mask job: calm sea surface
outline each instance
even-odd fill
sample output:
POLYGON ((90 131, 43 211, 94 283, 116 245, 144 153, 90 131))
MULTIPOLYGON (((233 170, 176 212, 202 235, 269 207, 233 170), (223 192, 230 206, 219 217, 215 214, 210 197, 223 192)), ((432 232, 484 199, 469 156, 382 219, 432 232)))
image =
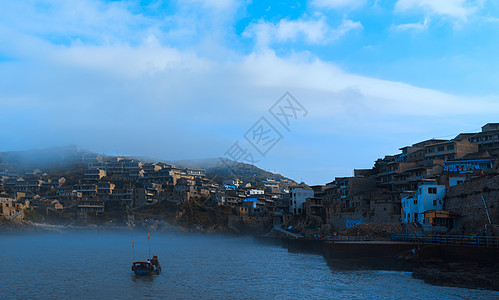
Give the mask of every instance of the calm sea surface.
POLYGON ((0 273, 1 299, 192 299, 200 298, 207 299, 374 299, 499 299, 499 292, 431 286, 412 278, 409 272, 375 271, 342 271, 329 268, 322 256, 302 253, 292 253, 278 245, 263 244, 248 237, 203 236, 197 235, 176 235, 168 233, 151 233, 151 252, 158 255, 163 271, 162 275, 149 277, 136 277, 130 269, 132 260, 145 260, 148 256, 146 233, 128 232, 94 232, 32 233, 0 233, 0 273), (132 253, 132 239, 136 247, 132 253))

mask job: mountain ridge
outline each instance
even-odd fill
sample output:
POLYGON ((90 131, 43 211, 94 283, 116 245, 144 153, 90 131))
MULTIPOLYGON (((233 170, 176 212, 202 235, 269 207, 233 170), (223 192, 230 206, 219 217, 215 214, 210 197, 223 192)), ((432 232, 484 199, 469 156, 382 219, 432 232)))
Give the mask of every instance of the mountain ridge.
POLYGON ((223 158, 218 157, 214 158, 188 159, 178 160, 164 160, 138 156, 121 156, 104 154, 100 154, 83 148, 77 145, 69 145, 39 149, 34 149, 18 151, 12 151, 0 152, 0 164, 5 168, 12 168, 20 170, 37 169, 51 170, 78 167, 86 168, 86 163, 101 156, 106 157, 123 157, 140 160, 146 162, 163 162, 170 163, 181 168, 196 168, 205 169, 207 178, 215 181, 221 183, 226 179, 240 179, 255 184, 261 182, 267 177, 273 177, 278 180, 292 184, 296 184, 295 181, 287 177, 264 170, 256 166, 238 162, 223 158))

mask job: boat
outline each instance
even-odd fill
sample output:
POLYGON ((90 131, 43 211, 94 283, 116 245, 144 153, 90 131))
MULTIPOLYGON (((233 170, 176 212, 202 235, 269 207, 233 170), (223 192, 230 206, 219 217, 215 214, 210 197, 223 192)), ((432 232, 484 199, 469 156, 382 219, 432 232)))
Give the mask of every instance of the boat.
MULTIPOLYGON (((159 263, 158 257, 155 255, 150 259, 146 261, 136 261, 132 263, 132 267, 131 268, 133 272, 137 275, 159 275, 161 271, 161 267, 159 263)), ((148 232, 147 236, 149 247, 149 257, 151 256, 150 243, 149 234, 148 232)), ((134 244, 132 239, 132 245, 133 255, 135 258, 134 251, 134 244)))
POLYGON ((141 261, 133 262, 132 265, 132 271, 137 275, 159 275, 161 271, 161 267, 157 256, 153 256, 153 258, 146 261, 141 261))

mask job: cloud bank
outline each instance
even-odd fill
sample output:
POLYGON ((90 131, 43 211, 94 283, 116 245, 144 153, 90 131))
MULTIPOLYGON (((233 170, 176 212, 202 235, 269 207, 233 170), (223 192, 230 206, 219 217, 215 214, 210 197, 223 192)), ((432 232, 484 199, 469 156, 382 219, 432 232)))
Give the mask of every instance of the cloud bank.
MULTIPOLYGON (((259 19, 250 21, 240 35, 232 28, 237 16, 248 4, 231 1, 186 1, 155 14, 157 7, 139 9, 133 2, 106 2, 79 0, 70 5, 64 1, 39 1, 33 6, 31 2, 6 1, 0 14, 0 73, 3 79, 0 83, 0 104, 4 117, 0 120, 3 136, 2 151, 70 144, 77 144, 90 149, 113 154, 120 153, 150 156, 166 159, 198 158, 223 156, 228 147, 238 140, 262 116, 269 117, 267 110, 286 91, 291 92, 309 112, 307 118, 293 125, 292 129, 268 156, 260 159, 264 168, 277 169, 286 175, 318 183, 334 176, 335 171, 369 166, 370 162, 387 150, 379 143, 383 142, 392 149, 404 134, 408 140, 420 138, 429 132, 454 130, 455 124, 448 124, 450 119, 469 118, 471 124, 485 116, 497 115, 499 107, 496 97, 461 96, 399 82, 374 78, 348 72, 333 62, 322 59, 310 51, 291 51, 282 55, 273 49, 274 45, 310 44, 323 45, 332 44, 353 32, 363 30, 362 22, 344 18, 332 25, 330 18, 324 14, 274 21, 259 19)), ((396 9, 425 8, 460 18, 466 16, 461 0, 447 6, 399 0, 396 9)), ((364 1, 313 1, 315 7, 355 7, 363 5, 364 1)), ((397 25, 399 30, 422 29, 428 26, 427 20, 421 23, 397 25)))

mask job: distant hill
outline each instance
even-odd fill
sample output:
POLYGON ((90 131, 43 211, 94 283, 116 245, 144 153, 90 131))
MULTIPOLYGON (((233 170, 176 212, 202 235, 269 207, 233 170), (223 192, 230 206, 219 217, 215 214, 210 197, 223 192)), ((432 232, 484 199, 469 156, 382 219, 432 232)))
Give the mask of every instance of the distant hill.
MULTIPOLYGON (((61 171, 79 167, 86 168, 88 162, 100 156, 112 157, 112 156, 98 154, 89 150, 83 149, 79 146, 71 145, 72 146, 57 147, 42 149, 36 149, 24 151, 18 151, 0 152, 0 163, 3 167, 8 169, 27 170, 40 169, 46 171, 56 170, 61 171)), ((272 177, 282 182, 284 186, 297 184, 292 180, 287 178, 279 174, 275 174, 261 169, 255 166, 219 158, 202 159, 182 160, 172 162, 175 166, 183 168, 197 168, 206 169, 208 179, 221 183, 226 179, 240 179, 253 185, 258 185, 267 177, 272 177)), ((146 162, 155 162, 162 161, 149 158, 129 157, 146 162)), ((164 161, 168 163, 171 161, 164 161)))
POLYGON ((252 165, 233 161, 222 158, 211 158, 207 159, 199 159, 174 161, 174 163, 177 167, 186 168, 197 168, 206 169, 207 177, 208 178, 219 183, 226 179, 233 179, 237 178, 250 183, 253 185, 258 185, 267 177, 273 177, 277 180, 281 181, 285 186, 297 184, 296 182, 279 174, 275 174, 264 170, 252 165))
POLYGON ((43 169, 48 170, 85 165, 87 160, 96 158, 99 154, 80 148, 79 146, 71 145, 72 146, 57 147, 42 149, 37 149, 22 151, 18 151, 0 152, 0 162, 5 168, 26 169, 43 169))

